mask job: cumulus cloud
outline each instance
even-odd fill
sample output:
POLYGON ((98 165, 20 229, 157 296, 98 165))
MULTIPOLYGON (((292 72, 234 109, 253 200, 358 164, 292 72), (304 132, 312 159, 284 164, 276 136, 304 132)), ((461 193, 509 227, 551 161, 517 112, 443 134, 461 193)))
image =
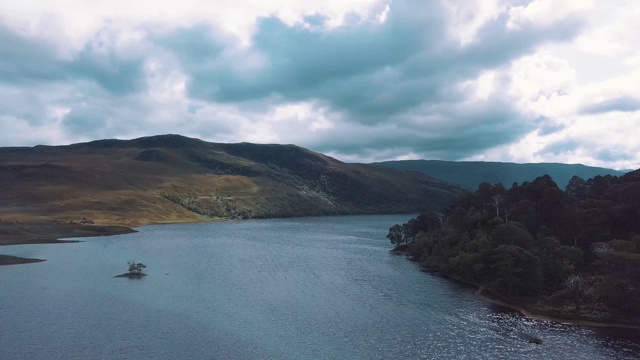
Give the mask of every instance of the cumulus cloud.
POLYGON ((601 128, 597 121, 617 121, 615 126, 604 127, 613 138, 636 120, 640 104, 632 75, 611 72, 596 79, 575 54, 595 53, 590 39, 616 39, 615 52, 632 74, 640 54, 633 51, 635 38, 623 38, 621 30, 635 24, 631 15, 615 26, 601 22, 599 11, 621 12, 619 8, 590 1, 465 0, 460 2, 399 0, 368 0, 314 4, 285 0, 270 2, 251 0, 222 1, 207 6, 188 0, 178 8, 165 1, 140 1, 139 6, 117 6, 119 1, 94 5, 53 1, 39 4, 0 4, 0 97, 0 125, 17 136, 0 136, 0 145, 33 145, 37 143, 64 143, 110 137, 128 138, 161 133, 180 133, 212 141, 294 143, 350 161, 418 158, 585 162, 590 164, 632 167, 640 161, 636 155, 624 156, 637 148, 630 144, 606 151, 607 142, 594 136, 601 128), (619 112, 631 116, 630 120, 617 120, 619 112))

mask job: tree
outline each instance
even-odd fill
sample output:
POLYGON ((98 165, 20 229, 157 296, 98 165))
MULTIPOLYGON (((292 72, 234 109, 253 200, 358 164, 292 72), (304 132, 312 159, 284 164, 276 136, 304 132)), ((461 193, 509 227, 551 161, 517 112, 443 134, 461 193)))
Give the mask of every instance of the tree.
POLYGON ((134 275, 142 274, 142 269, 147 268, 145 267, 147 266, 142 263, 137 263, 134 261, 128 261, 128 273, 131 274, 136 274, 134 275))
POLYGON ((147 266, 142 263, 138 263, 134 261, 128 261, 128 271, 122 274, 115 276, 117 278, 141 278, 145 276, 147 275, 141 271, 147 266))
POLYGON ((565 186, 565 191, 568 196, 571 200, 574 205, 578 204, 587 197, 588 189, 587 182, 581 178, 577 176, 573 176, 569 181, 566 187, 565 186))
POLYGON ((401 225, 397 224, 395 224, 390 228, 388 233, 386 237, 390 240, 391 243, 395 245, 395 247, 397 247, 401 245, 403 238, 403 230, 401 225))
POLYGON ((405 223, 401 226, 402 234, 402 240, 403 238, 405 244, 416 241, 415 240, 415 236, 417 235, 418 231, 418 225, 419 225, 418 221, 414 218, 412 218, 406 223, 405 223))
POLYGON ((436 215, 439 225, 440 223, 441 230, 444 231, 445 229, 445 221, 446 217, 444 213, 439 211, 434 214, 436 215))
POLYGON ((494 195, 490 198, 488 203, 489 207, 494 208, 495 208, 496 212, 496 218, 498 215, 499 217, 501 204, 503 203, 503 199, 502 195, 498 194, 499 195, 494 195))
POLYGON ((566 283, 567 288, 574 303, 574 306, 577 313, 580 313, 581 309, 581 300, 584 296, 584 292, 583 285, 584 280, 582 276, 578 275, 574 275, 567 278, 566 283))
POLYGON ((501 245, 513 245, 528 249, 534 247, 535 243, 534 237, 522 226, 518 226, 518 223, 513 222, 496 226, 491 233, 491 237, 493 246, 497 247, 501 245))
POLYGON ((495 251, 493 258, 494 261, 493 266, 496 273, 498 290, 506 290, 509 296, 518 295, 535 295, 540 291, 542 283, 542 275, 540 261, 534 254, 520 247, 513 245, 500 245, 495 251))

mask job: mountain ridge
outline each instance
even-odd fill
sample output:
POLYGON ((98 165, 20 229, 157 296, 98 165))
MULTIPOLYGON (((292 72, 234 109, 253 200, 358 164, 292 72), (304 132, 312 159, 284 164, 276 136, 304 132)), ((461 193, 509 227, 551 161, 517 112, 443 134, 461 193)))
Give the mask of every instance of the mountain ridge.
POLYGON ((104 225, 122 225, 133 226, 156 223, 206 221, 221 219, 387 213, 413 213, 441 208, 466 190, 424 175, 362 164, 349 164, 295 145, 237 143, 233 144, 212 143, 179 135, 169 134, 127 140, 107 139, 68 145, 0 148, 0 220, 84 221, 104 225))
POLYGON ((508 189, 514 182, 521 183, 546 174, 551 176, 561 189, 567 185, 571 177, 575 175, 585 179, 600 175, 607 175, 622 176, 627 172, 578 164, 548 163, 521 163, 499 162, 465 161, 423 160, 401 160, 371 163, 375 165, 408 171, 416 171, 456 185, 462 186, 470 190, 476 190, 481 183, 486 182, 492 184, 502 183, 508 189))

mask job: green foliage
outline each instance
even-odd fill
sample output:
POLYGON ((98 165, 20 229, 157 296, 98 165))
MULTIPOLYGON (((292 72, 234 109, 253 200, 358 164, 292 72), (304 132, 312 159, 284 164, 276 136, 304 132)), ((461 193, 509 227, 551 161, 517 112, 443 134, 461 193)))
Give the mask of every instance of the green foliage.
POLYGON ((397 247, 400 246, 403 240, 402 232, 402 228, 399 224, 395 224, 390 228, 388 233, 386 237, 390 240, 391 243, 397 247))
POLYGON ((637 244, 631 241, 628 241, 619 239, 615 239, 608 242, 609 246, 615 251, 632 253, 637 252, 637 244))
POLYGON ((518 246, 512 245, 500 245, 495 250, 493 257, 493 267, 495 271, 495 285, 496 289, 511 296, 518 295, 535 295, 541 290, 542 277, 541 266, 538 257, 526 250, 518 246))
POLYGON ((585 181, 577 177, 571 178, 564 193, 549 176, 540 177, 531 182, 515 184, 507 191, 502 185, 481 184, 476 191, 459 198, 445 211, 419 215, 405 224, 393 226, 388 237, 394 243, 413 241, 407 248, 408 255, 419 261, 423 269, 484 285, 500 295, 514 297, 530 297, 563 307, 562 314, 569 308, 577 314, 585 314, 597 318, 606 318, 606 314, 623 313, 640 318, 640 304, 629 300, 640 294, 640 225, 640 170, 620 178, 610 176, 598 177, 585 181))
POLYGON ((501 245, 513 245, 528 249, 532 248, 535 244, 535 239, 527 230, 517 224, 512 222, 513 223, 501 224, 495 227, 491 233, 492 244, 495 248, 501 245))
POLYGON ((133 274, 142 274, 142 270, 147 267, 142 263, 137 263, 134 261, 128 261, 128 273, 133 274))

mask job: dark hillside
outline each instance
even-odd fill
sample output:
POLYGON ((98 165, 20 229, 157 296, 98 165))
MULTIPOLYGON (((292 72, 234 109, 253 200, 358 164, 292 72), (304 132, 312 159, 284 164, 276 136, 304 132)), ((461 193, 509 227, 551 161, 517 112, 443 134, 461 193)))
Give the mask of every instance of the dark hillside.
POLYGON ((392 161, 373 163, 381 166, 404 170, 417 171, 452 184, 456 184, 471 190, 477 189, 479 184, 486 182, 492 184, 500 183, 509 188, 514 182, 521 183, 546 174, 550 175, 562 189, 574 175, 584 179, 607 175, 622 176, 624 172, 603 168, 587 166, 579 164, 542 163, 529 163, 525 164, 494 162, 485 162, 425 160, 406 160, 402 161, 392 161))
POLYGON ((445 207, 455 197, 465 192, 462 188, 420 174, 360 164, 348 164, 294 145, 222 144, 212 143, 177 135, 162 135, 129 140, 101 140, 65 146, 43 146, 16 148, 0 148, 0 220, 31 220, 90 221, 100 224, 138 225, 151 223, 205 221, 213 219, 279 217, 336 214, 409 213, 445 207))

